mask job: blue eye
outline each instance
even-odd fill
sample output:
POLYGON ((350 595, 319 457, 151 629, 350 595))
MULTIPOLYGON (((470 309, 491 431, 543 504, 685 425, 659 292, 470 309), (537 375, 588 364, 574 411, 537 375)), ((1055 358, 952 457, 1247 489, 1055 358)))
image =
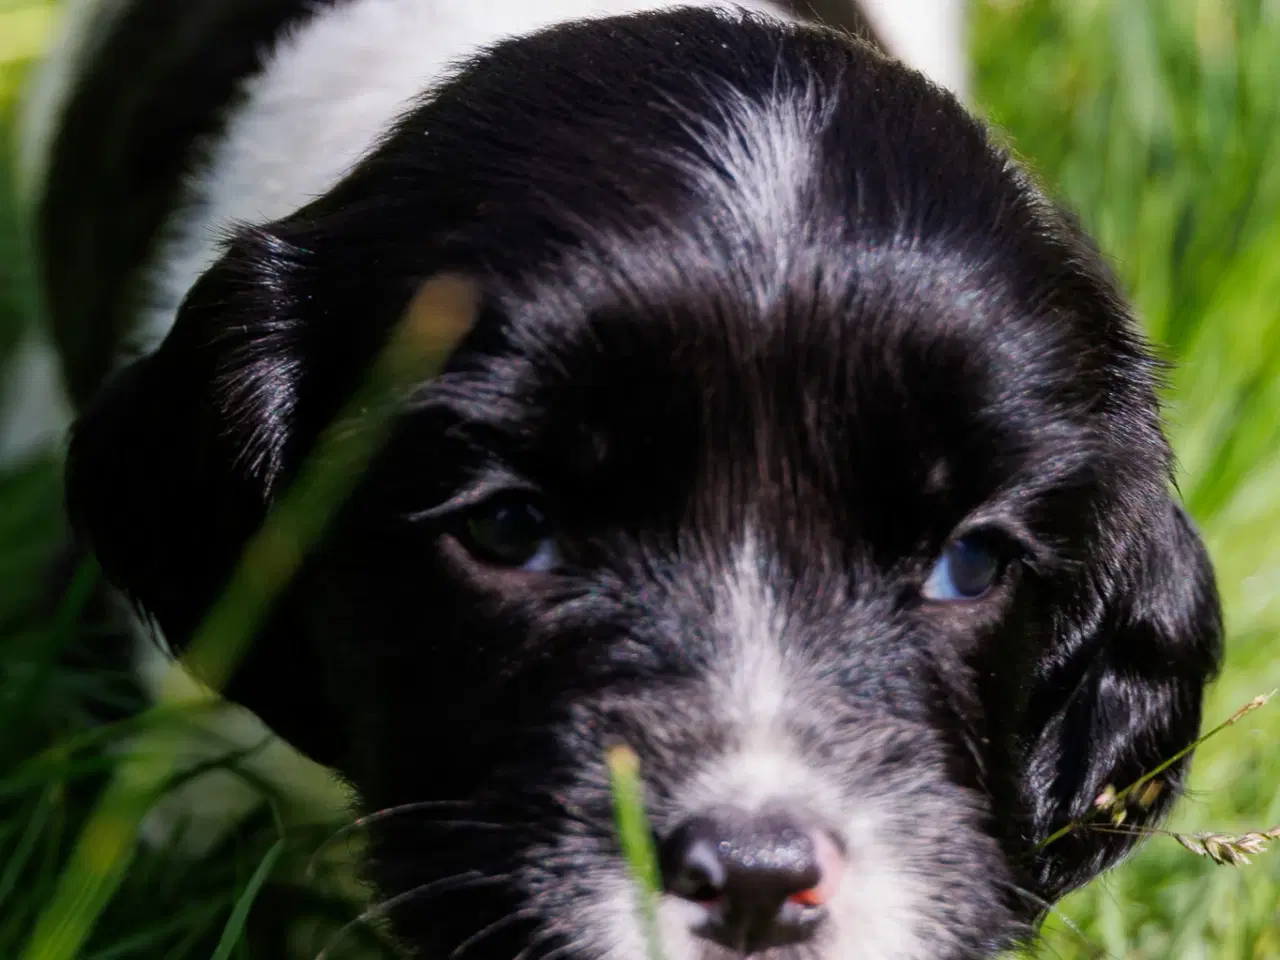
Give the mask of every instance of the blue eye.
POLYGON ((999 576, 1002 567, 1001 558, 990 538, 973 535, 952 540, 945 548, 929 574, 922 592, 926 599, 944 601, 959 601, 976 599, 985 594, 999 576))
POLYGON ((545 514, 534 503, 524 500, 500 500, 481 505, 470 513, 464 525, 464 542, 471 553, 486 562, 500 566, 538 572, 548 571, 559 563, 559 555, 552 527, 545 514))

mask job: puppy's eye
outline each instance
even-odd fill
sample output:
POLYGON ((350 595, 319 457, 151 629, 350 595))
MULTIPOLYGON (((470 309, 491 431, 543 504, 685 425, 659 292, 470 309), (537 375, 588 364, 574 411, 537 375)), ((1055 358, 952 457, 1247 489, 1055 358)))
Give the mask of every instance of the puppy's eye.
POLYGON ((559 561, 559 555, 550 522, 543 511, 530 500, 503 498, 484 503, 469 512, 463 525, 462 536, 465 545, 475 557, 491 564, 530 571, 544 571, 552 569, 559 561))
POLYGON ((974 534, 955 539, 946 546, 930 572, 922 591, 926 599, 941 601, 960 601, 978 599, 986 593, 999 577, 1003 567, 1003 559, 996 543, 988 536, 974 534))

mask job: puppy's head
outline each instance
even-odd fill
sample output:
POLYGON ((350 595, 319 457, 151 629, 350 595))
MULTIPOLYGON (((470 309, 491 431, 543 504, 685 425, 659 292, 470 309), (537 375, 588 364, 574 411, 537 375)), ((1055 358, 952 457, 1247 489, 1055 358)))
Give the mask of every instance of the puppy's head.
MULTIPOLYGON (((368 808, 417 805, 374 828, 374 875, 387 897, 404 893, 397 929, 429 955, 643 957, 645 948, 614 834, 603 755, 617 741, 637 751, 666 883, 658 915, 667 957, 730 957, 742 952, 890 960, 984 957, 1022 934, 1043 906, 1112 863, 1131 843, 1125 835, 1081 830, 1043 846, 1054 832, 1192 741, 1221 638, 1214 583, 1201 543, 1171 496, 1153 364, 1098 254, 950 98, 913 74, 837 37, 733 17, 687 12, 572 26, 498 47, 425 102, 340 187, 288 220, 243 232, 189 296, 167 342, 115 380, 76 430, 69 471, 71 509, 109 574, 181 645, 219 591, 238 552, 425 279, 444 271, 468 275, 482 293, 481 309, 438 376, 420 385, 388 442, 283 600, 229 688, 289 739, 350 777, 368 808)), ((1158 817, 1178 790, 1181 764, 1164 773, 1130 824, 1158 817)))

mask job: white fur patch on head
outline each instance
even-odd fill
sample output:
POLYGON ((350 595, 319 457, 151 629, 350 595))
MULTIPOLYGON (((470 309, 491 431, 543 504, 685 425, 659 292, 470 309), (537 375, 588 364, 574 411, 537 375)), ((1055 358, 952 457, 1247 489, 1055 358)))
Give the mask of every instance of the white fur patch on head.
POLYGON ((825 125, 830 106, 824 110, 814 89, 797 98, 791 90, 758 103, 736 90, 726 90, 718 99, 719 115, 712 121, 703 120, 699 132, 703 146, 718 168, 719 176, 704 174, 703 185, 711 195, 720 197, 733 212, 741 211, 744 221, 768 233, 785 234, 801 226, 799 205, 817 170, 814 141, 825 125))
MULTIPOLYGON (((731 259, 757 258, 762 252, 781 264, 799 248, 795 240, 806 233, 809 220, 806 209, 819 170, 817 143, 836 105, 833 97, 821 97, 815 86, 798 93, 793 89, 781 89, 760 101, 732 88, 716 91, 716 112, 711 116, 684 116, 680 105, 672 106, 700 147, 701 156, 674 158, 674 162, 688 174, 696 189, 739 228, 731 233, 719 230, 717 236, 733 235, 758 245, 751 250, 725 251, 731 259)), ((761 291, 766 298, 772 291, 761 291)))

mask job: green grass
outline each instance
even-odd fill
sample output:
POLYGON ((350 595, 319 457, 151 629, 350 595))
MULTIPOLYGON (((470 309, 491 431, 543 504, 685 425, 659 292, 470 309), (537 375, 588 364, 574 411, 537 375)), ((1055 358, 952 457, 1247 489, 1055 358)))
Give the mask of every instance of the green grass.
MULTIPOLYGON (((1169 396, 1170 432, 1181 461, 1180 487, 1211 548, 1221 580, 1230 634, 1227 669, 1210 696, 1206 719, 1217 722, 1257 695, 1280 687, 1280 3, 1270 0, 987 0, 973 5, 977 102, 1051 191, 1074 207, 1114 262, 1152 335, 1177 364, 1169 396)), ((101 791, 118 769, 118 747, 139 721, 95 725, 103 715, 128 715, 133 707, 128 683, 97 668, 92 659, 97 622, 82 602, 94 571, 84 571, 59 603, 43 602, 44 565, 62 532, 56 466, 50 457, 0 477, 0 957, 20 957, 59 890, 75 889, 64 873, 101 791)), ((304 883, 310 854, 335 825, 287 826, 269 807, 197 865, 163 851, 130 850, 78 957, 311 957, 358 913, 340 862, 304 883)), ((1119 869, 1069 899, 1050 917, 1038 956, 1250 960, 1280 956, 1280 851, 1260 855, 1248 868, 1219 867, 1159 838, 1119 869)), ((1280 824, 1280 703, 1272 703, 1215 737, 1197 754, 1190 797, 1180 805, 1171 827, 1239 833, 1280 824)), ((0 0, 0 155, 10 133, 4 122, 25 59, 40 48, 49 4, 30 0, 0 0)), ((33 304, 11 193, 0 188, 0 359, 9 353, 33 304)), ((373 934, 358 926, 334 955, 378 956, 373 934)), ((104 857, 102 842, 79 850, 104 857)))
MULTIPOLYGON (((974 27, 980 103, 1051 190, 1074 206, 1114 262, 1152 335, 1178 365, 1169 395, 1171 436, 1181 462, 1180 487, 1209 544, 1220 577, 1229 629, 1228 666, 1209 699, 1207 718, 1222 719, 1253 697, 1280 687, 1280 72, 1280 5, 1249 0, 1123 0, 1116 2, 1030 0, 979 5, 974 27)), ((1044 955, 1143 958, 1280 958, 1280 854, 1264 855, 1248 868, 1223 868, 1191 856, 1171 841, 1156 840, 1127 864, 1068 900, 1048 925, 1044 955)), ((1272 704, 1206 744, 1196 757, 1190 792, 1171 824, 1175 829, 1241 832, 1280 823, 1280 706, 1272 704)))
POLYGON ((637 910, 648 946, 650 960, 662 960, 656 904, 661 888, 658 859, 650 823, 644 808, 643 796, 644 792, 638 756, 626 745, 613 745, 606 753, 616 830, 622 854, 628 865, 637 898, 637 910))

